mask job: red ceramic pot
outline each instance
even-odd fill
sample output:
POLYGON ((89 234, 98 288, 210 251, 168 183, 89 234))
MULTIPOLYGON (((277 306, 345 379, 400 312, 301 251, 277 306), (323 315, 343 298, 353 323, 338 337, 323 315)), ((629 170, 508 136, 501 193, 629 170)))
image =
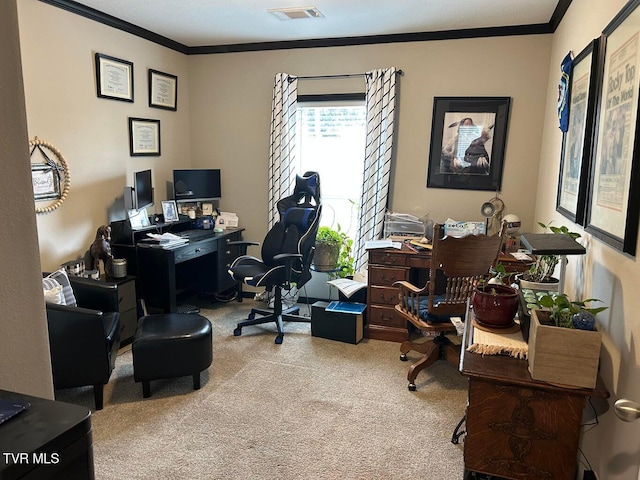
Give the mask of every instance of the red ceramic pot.
POLYGON ((514 318, 518 308, 519 299, 517 290, 505 285, 490 285, 477 286, 472 295, 472 303, 474 311, 475 320, 481 325, 491 328, 508 328, 514 325, 514 318))

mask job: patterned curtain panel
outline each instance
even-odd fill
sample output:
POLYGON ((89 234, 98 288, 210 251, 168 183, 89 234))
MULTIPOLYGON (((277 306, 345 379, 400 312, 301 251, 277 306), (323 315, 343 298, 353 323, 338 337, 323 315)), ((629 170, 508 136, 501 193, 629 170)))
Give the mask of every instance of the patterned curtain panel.
POLYGON ((271 229, 278 219, 277 202, 283 197, 292 193, 295 180, 295 170, 294 163, 297 99, 297 78, 284 73, 278 73, 275 77, 272 106, 270 141, 268 210, 268 228, 271 229))
POLYGON ((360 207, 360 215, 356 237, 355 247, 356 271, 364 267, 367 262, 366 241, 381 238, 383 231, 384 219, 387 203, 390 169, 392 160, 396 103, 396 83, 397 71, 395 67, 367 72, 366 77, 366 91, 367 125, 364 172, 362 195, 360 207))

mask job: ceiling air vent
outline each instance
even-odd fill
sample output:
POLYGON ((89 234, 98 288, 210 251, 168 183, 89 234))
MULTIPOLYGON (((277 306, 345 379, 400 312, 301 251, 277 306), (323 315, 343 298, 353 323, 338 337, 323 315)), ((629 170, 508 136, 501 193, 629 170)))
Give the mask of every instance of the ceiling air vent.
POLYGON ((268 9, 268 13, 269 12, 274 15, 281 20, 292 20, 308 18, 321 18, 325 16, 315 7, 311 6, 308 7, 279 8, 277 9, 268 9))

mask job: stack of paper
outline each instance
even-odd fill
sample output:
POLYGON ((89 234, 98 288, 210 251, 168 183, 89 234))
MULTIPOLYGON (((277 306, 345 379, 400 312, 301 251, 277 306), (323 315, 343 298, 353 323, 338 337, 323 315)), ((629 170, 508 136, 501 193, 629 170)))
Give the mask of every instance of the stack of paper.
POLYGON ((165 249, 171 249, 186 244, 188 241, 188 239, 179 236, 168 232, 162 234, 158 234, 148 233, 147 235, 151 238, 158 241, 160 246, 165 249))

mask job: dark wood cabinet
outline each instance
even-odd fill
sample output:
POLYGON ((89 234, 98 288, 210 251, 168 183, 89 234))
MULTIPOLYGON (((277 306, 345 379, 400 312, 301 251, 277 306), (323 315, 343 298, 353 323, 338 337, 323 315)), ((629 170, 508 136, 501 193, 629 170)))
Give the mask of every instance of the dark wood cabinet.
MULTIPOLYGON (((368 256, 368 273, 367 312, 364 336, 368 338, 391 341, 402 342, 408 340, 412 326, 395 310, 395 306, 399 301, 397 288, 392 286, 394 282, 402 280, 409 281, 415 285, 421 287, 425 285, 429 277, 431 254, 430 250, 416 252, 403 246, 403 249, 378 249, 370 250, 368 256)), ((511 254, 503 254, 499 259, 509 273, 521 272, 528 268, 526 263, 518 261, 511 254)))
POLYGON ((172 249, 165 249, 158 245, 138 243, 136 250, 140 295, 149 311, 160 311, 168 313, 175 313, 182 293, 218 294, 235 287, 236 283, 232 280, 227 270, 231 263, 239 254, 238 246, 229 246, 229 242, 241 240, 242 229, 228 229, 221 233, 211 233, 172 249))
POLYGON ((95 479, 93 456, 91 413, 89 408, 8 391, 0 390, 0 399, 29 404, 26 409, 0 426, 0 451, 4 455, 0 464, 0 480, 64 480, 68 479, 81 480, 91 480, 95 479))
POLYGON ((89 305, 93 308, 105 311, 111 311, 115 309, 120 315, 120 332, 121 344, 129 343, 136 331, 138 318, 137 309, 136 277, 128 276, 119 279, 103 276, 100 280, 74 276, 69 276, 70 281, 79 304, 89 305), (100 286, 101 295, 96 295, 96 284, 100 286))
POLYGON ((368 274, 367 311, 364 333, 365 338, 401 342, 409 339, 409 327, 406 320, 395 310, 395 306, 398 302, 398 289, 392 286, 394 282, 402 280, 409 280, 410 276, 409 255, 404 250, 384 249, 369 251, 368 274))
POLYGON ((545 478, 572 480, 576 478, 578 448, 583 410, 589 396, 607 398, 609 394, 600 381, 595 389, 565 387, 532 380, 528 370, 527 361, 501 355, 483 355, 467 352, 473 330, 472 322, 467 322, 463 343, 461 363, 461 373, 469 378, 469 393, 466 417, 466 438, 464 444, 465 470, 517 480, 531 480, 545 478))

